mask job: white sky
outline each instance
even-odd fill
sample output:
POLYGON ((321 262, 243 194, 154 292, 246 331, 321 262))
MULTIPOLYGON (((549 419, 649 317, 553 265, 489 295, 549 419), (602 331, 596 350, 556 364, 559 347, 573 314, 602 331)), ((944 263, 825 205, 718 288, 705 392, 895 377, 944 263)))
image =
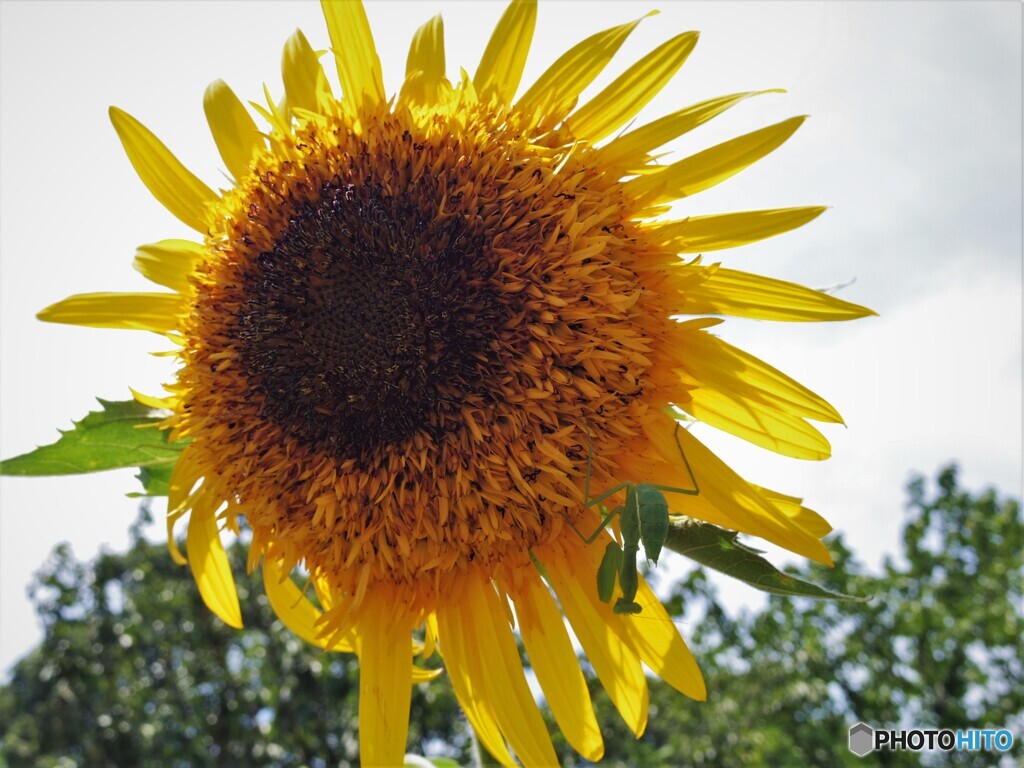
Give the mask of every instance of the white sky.
MULTIPOLYGON (((807 497, 871 565, 898 548, 903 485, 912 469, 931 475, 942 462, 958 459, 968 486, 991 484, 1021 494, 1021 4, 1016 2, 749 2, 677 3, 660 1, 661 15, 641 23, 593 92, 646 51, 680 31, 700 29, 702 40, 679 76, 640 116, 643 121, 701 99, 741 90, 786 87, 789 94, 758 97, 675 144, 684 153, 799 113, 813 116, 788 144, 755 167, 678 208, 680 215, 824 203, 834 208, 803 230, 737 251, 714 254, 729 265, 822 287, 857 279, 842 296, 877 309, 882 317, 828 326, 727 321, 721 335, 782 368, 833 401, 849 425, 828 430, 835 456, 822 464, 783 459, 705 429, 701 436, 751 480, 807 497)), ((38 323, 35 311, 74 292, 150 289, 130 267, 135 245, 193 234, 156 203, 135 176, 106 117, 109 104, 121 106, 153 129, 192 170, 214 187, 226 183, 201 110, 205 84, 222 77, 244 98, 259 99, 264 81, 280 96, 280 47, 297 25, 318 49, 329 46, 317 3, 2 2, 0 15, 0 456, 10 457, 47 442, 94 406, 93 396, 125 400, 129 386, 154 393, 171 372, 168 361, 145 354, 167 346, 152 334, 84 329, 38 323)), ((0 480, 0 671, 6 668, 41 636, 24 589, 52 547, 66 539, 80 558, 124 545, 136 511, 132 471, 61 478, 0 480)), ((368 5, 390 94, 399 87, 410 35, 434 11, 444 12, 450 76, 474 68, 504 4, 487 2, 387 2, 368 5)), ((586 35, 646 12, 653 3, 543 2, 524 82, 528 84, 559 54, 586 35)), ((743 588, 726 594, 749 600, 743 588)))

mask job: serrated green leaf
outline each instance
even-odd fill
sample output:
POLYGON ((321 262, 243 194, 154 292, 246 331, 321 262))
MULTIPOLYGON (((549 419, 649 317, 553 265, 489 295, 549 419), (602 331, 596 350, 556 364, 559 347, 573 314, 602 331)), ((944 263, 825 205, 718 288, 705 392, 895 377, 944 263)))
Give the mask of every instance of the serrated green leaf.
POLYGON ((862 601, 869 599, 842 594, 832 591, 782 572, 759 554, 758 550, 746 546, 737 540, 738 534, 708 523, 691 520, 673 519, 670 524, 669 534, 664 546, 701 564, 744 582, 764 592, 787 596, 850 601, 862 601))
MULTIPOLYGON (((168 443, 168 431, 157 429, 154 425, 166 418, 167 414, 132 400, 112 402, 99 399, 103 410, 91 412, 70 430, 61 431, 61 436, 56 442, 19 456, 0 462, 0 475, 32 476, 77 474, 136 466, 147 470, 172 468, 186 442, 168 443)), ((148 481, 140 477, 145 487, 148 481)))
POLYGON ((127 494, 130 498, 165 496, 169 495, 169 485, 172 472, 175 465, 173 463, 157 466, 141 467, 139 473, 136 477, 143 486, 143 492, 132 492, 127 494))

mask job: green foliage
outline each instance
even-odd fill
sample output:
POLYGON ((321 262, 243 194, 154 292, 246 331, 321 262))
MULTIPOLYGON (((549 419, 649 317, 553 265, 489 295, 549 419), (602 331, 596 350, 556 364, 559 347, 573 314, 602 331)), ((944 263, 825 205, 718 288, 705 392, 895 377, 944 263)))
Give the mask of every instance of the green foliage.
POLYGON ((133 466, 142 469, 140 477, 147 494, 166 493, 166 481, 184 446, 184 441, 169 443, 167 439, 168 432, 154 427, 167 415, 133 400, 114 402, 99 399, 103 410, 90 412, 70 430, 61 431, 61 437, 54 443, 0 463, 0 474, 28 476, 78 474, 133 466))
MULTIPOLYGON (((11 768, 49 766, 225 766, 332 766, 357 764, 358 664, 352 654, 326 654, 294 637, 272 615, 258 575, 244 576, 245 558, 240 546, 230 550, 240 594, 245 630, 226 627, 203 605, 189 571, 172 563, 165 545, 153 545, 137 536, 127 554, 104 553, 88 565, 77 560, 66 545, 58 547, 38 574, 31 594, 45 627, 42 644, 15 666, 9 683, 0 690, 0 758, 11 768)), ((429 744, 445 745, 445 752, 464 762, 469 740, 449 687, 417 686, 413 692, 414 724, 410 734, 410 750, 422 754, 429 744)))
MULTIPOLYGON (((912 482, 900 556, 886 561, 879 575, 868 575, 838 538, 829 544, 838 567, 807 566, 794 573, 833 592, 874 596, 870 601, 827 601, 771 597, 764 611, 731 616, 702 570, 678 583, 668 604, 672 616, 685 616, 684 628, 708 681, 709 700, 693 703, 652 678, 649 727, 641 740, 635 741, 590 673, 592 693, 605 736, 607 766, 770 766, 782 768, 812 766, 957 766, 979 768, 998 764, 992 753, 937 753, 883 752, 856 759, 846 748, 848 727, 857 720, 888 727, 1012 727, 1017 744, 1007 760, 1020 762, 1024 675, 1020 654, 1022 586, 1020 507, 990 491, 974 496, 958 488, 954 468, 942 471, 933 495, 921 479, 912 482)), ((186 570, 174 566, 164 549, 137 538, 130 551, 84 564, 59 547, 39 574, 32 595, 46 630, 42 644, 14 667, 9 683, 0 690, 0 766, 202 766, 206 765, 301 766, 350 765, 357 759, 358 666, 350 655, 324 654, 289 635, 272 616, 257 579, 239 578, 246 630, 224 627, 202 604, 186 570)), ((438 682, 414 687, 409 751, 470 764, 474 751, 444 675, 438 682)), ((554 730, 559 757, 567 767, 584 763, 554 730)), ((234 549, 235 574, 243 573, 241 552, 234 549)))
POLYGON ((665 547, 689 558, 702 565, 739 580, 761 591, 784 596, 839 600, 859 600, 866 599, 834 592, 800 578, 784 573, 760 555, 759 551, 738 542, 738 534, 708 523, 687 519, 683 521, 672 521, 665 543, 665 547))

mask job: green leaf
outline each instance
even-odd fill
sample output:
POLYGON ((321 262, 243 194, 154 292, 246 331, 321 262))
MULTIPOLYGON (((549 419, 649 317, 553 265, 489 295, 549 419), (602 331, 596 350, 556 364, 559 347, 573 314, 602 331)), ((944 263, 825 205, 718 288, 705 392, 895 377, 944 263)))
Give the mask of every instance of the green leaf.
POLYGON ((782 572, 759 554, 758 550, 746 546, 737 540, 738 534, 711 524, 687 519, 682 521, 677 518, 671 521, 668 537, 664 546, 701 564, 744 582, 764 592, 781 595, 835 600, 864 601, 869 598, 846 595, 832 591, 782 572))
POLYGON ((135 476, 143 486, 143 492, 133 492, 126 494, 130 497, 134 498, 150 496, 167 496, 169 492, 169 485, 174 463, 164 465, 141 467, 139 474, 135 476))
POLYGON ((187 442, 168 443, 168 432, 155 427, 167 414, 132 400, 115 402, 100 400, 102 410, 91 412, 70 430, 64 431, 56 442, 19 456, 0 462, 0 474, 24 476, 64 475, 92 472, 136 466, 144 471, 140 476, 147 493, 166 493, 163 483, 187 442))

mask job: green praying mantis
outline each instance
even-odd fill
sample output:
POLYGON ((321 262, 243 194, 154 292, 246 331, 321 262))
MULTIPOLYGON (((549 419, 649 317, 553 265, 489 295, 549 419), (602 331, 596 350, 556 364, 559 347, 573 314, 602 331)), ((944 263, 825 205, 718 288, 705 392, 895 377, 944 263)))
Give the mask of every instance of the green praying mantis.
POLYGON ((579 530, 566 515, 567 522, 586 544, 593 543, 616 516, 620 516, 620 531, 623 543, 622 548, 615 540, 608 543, 597 574, 598 595, 603 602, 609 602, 613 594, 617 576, 622 595, 612 608, 616 614, 639 614, 643 608, 635 601, 638 588, 637 557, 642 542, 646 558, 656 565, 669 531, 669 508, 664 492, 693 496, 701 492, 678 437, 678 431, 681 427, 677 424, 674 436, 693 488, 679 488, 648 483, 623 482, 594 498, 590 498, 593 445, 590 441, 584 495, 587 507, 596 505, 604 517, 596 530, 588 537, 579 530), (617 506, 609 512, 600 502, 622 490, 626 493, 625 504, 617 506))

